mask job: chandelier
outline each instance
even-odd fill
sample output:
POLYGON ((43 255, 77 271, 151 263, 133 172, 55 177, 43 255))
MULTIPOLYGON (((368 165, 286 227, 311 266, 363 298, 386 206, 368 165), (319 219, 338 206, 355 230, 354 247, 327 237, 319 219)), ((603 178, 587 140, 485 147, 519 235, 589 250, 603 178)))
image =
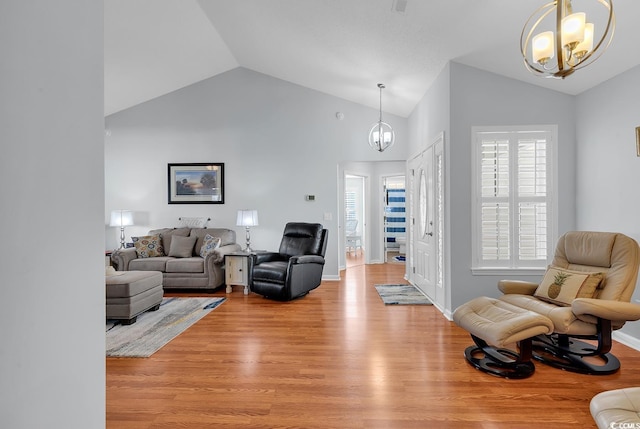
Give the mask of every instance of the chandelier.
POLYGON ((557 0, 546 4, 538 9, 529 17, 522 31, 520 43, 525 65, 531 73, 545 77, 564 79, 575 71, 591 64, 601 56, 611 43, 615 28, 615 16, 613 11, 612 0, 588 0, 604 8, 603 19, 606 15, 606 24, 599 25, 601 37, 596 38, 596 28, 592 22, 587 22, 586 12, 573 12, 572 0, 557 0))
POLYGON ((385 87, 385 85, 379 82, 378 87, 380 91, 380 112, 379 121, 373 125, 370 131, 368 141, 370 146, 377 151, 382 152, 393 145, 395 141, 395 135, 391 126, 382 120, 382 91, 385 87))

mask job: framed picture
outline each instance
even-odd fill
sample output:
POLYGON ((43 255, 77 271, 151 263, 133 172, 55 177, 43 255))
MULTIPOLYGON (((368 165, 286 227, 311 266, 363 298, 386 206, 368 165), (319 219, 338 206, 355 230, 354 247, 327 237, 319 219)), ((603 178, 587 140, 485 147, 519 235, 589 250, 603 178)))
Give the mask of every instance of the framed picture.
POLYGON ((184 164, 168 164, 168 204, 224 204, 224 163, 188 163, 184 164))
POLYGON ((640 157, 640 127, 636 127, 636 142, 637 156, 640 157))

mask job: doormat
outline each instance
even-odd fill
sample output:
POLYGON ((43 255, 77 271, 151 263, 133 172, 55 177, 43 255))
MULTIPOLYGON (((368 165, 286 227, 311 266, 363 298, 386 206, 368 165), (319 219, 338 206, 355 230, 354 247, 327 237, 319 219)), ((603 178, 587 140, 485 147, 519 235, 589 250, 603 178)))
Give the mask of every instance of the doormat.
POLYGON ((385 305, 432 305, 432 302, 419 290, 415 286, 408 284, 379 284, 381 285, 374 285, 378 293, 385 305))

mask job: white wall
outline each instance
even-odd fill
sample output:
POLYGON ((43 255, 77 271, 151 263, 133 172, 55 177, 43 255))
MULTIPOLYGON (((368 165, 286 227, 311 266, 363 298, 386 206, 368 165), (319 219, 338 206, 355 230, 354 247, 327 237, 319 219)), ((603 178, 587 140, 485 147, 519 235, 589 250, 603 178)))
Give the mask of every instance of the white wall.
MULTIPOLYGON (((450 286, 445 288, 445 314, 451 313, 451 292, 453 288, 451 281, 451 268, 453 264, 459 265, 458 261, 452 261, 450 240, 451 232, 451 216, 452 198, 450 188, 450 173, 451 168, 450 161, 451 157, 449 140, 451 132, 451 63, 447 63, 433 84, 429 89, 408 118, 410 139, 410 158, 414 158, 435 142, 441 133, 444 137, 444 163, 445 167, 444 188, 444 227, 445 231, 444 256, 445 267, 443 275, 444 283, 450 286)), ((407 180, 407 222, 409 222, 410 206, 412 197, 409 186, 409 180, 407 180)), ((407 277, 411 278, 409 271, 412 267, 407 266, 407 277)), ((407 231, 409 236, 411 230, 408 223, 407 231)))
MULTIPOLYGON (((239 240, 243 241, 244 231, 235 226, 236 210, 243 208, 258 209, 260 225, 251 229, 252 248, 274 250, 279 246, 285 223, 289 221, 321 222, 330 231, 324 276, 338 278, 340 244, 338 229, 339 204, 337 167, 344 160, 374 161, 406 159, 408 137, 406 119, 384 113, 384 119, 395 127, 397 144, 380 155, 366 144, 369 130, 378 117, 378 110, 366 107, 242 68, 238 68, 106 118, 108 133, 105 148, 106 205, 104 216, 106 225, 111 209, 135 210, 139 224, 126 230, 127 236, 145 233, 151 228, 177 225, 179 216, 207 216, 212 218, 211 225, 235 228, 239 240), (167 205, 167 162, 225 162, 225 205, 167 205), (304 201, 306 193, 316 195, 315 202, 304 201), (344 113, 344 120, 337 120, 336 112, 344 113)), ((115 228, 107 228, 107 248, 116 247, 119 233, 115 228)))
POLYGON ((0 133, 2 144, 0 163, 1 196, 0 227, 3 243, 0 247, 0 286, 2 290, 2 308, 0 314, 0 427, 14 429, 53 428, 100 428, 105 426, 104 341, 104 248, 103 113, 103 3, 80 0, 34 1, 11 0, 0 2, 0 53, 0 133))
MULTIPOLYGON (((448 278, 451 295, 446 304, 449 311, 477 296, 498 296, 497 283, 503 276, 471 275, 471 126, 496 125, 557 124, 559 128, 559 217, 559 233, 573 229, 575 222, 575 103, 573 97, 456 63, 451 63, 443 71, 409 118, 412 151, 418 152, 427 142, 431 142, 440 131, 444 131, 446 172, 445 185, 447 208, 445 224, 450 232, 448 255, 450 265, 448 278)), ((515 276, 509 276, 518 279, 537 281, 539 276, 515 276)))
MULTIPOLYGON (((620 75, 577 97, 577 208, 577 228, 583 230, 613 231, 627 234, 640 242, 640 158, 636 154, 635 128, 640 125, 640 67, 636 67, 620 75)), ((624 333, 640 339, 640 323, 634 322, 625 325, 622 329, 624 333)), ((633 300, 640 301, 640 285, 637 285, 633 300)))
MULTIPOLYGON (((408 119, 410 140, 409 143, 409 156, 413 157, 422 152, 428 145, 432 144, 438 135, 444 131, 445 141, 449 138, 451 122, 451 103, 450 99, 451 95, 451 63, 447 63, 435 81, 414 109, 408 119)), ((445 160, 449 158, 445 152, 445 160)))

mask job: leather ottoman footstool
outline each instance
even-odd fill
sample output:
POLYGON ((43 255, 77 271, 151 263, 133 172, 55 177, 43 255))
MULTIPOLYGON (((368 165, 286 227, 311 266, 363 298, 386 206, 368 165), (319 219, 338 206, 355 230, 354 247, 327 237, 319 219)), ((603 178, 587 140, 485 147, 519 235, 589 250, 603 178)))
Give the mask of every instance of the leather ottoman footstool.
POLYGON ((547 317, 496 299, 481 296, 462 305, 453 312, 453 319, 458 325, 470 333, 475 345, 468 347, 465 351, 465 357, 470 364, 480 370, 496 376, 515 379, 528 377, 533 374, 535 367, 532 361, 532 338, 538 335, 552 333, 554 327, 553 322, 547 317), (519 353, 504 347, 512 344, 518 344, 519 353))
POLYGON ((158 309, 163 298, 163 276, 161 272, 155 271, 120 271, 106 277, 106 318, 120 320, 122 324, 130 324, 135 323, 138 315, 148 310, 154 311, 158 309))
POLYGON ((590 403, 590 411, 599 429, 620 428, 636 428, 640 427, 640 387, 626 388, 602 392, 594 396, 590 403))

